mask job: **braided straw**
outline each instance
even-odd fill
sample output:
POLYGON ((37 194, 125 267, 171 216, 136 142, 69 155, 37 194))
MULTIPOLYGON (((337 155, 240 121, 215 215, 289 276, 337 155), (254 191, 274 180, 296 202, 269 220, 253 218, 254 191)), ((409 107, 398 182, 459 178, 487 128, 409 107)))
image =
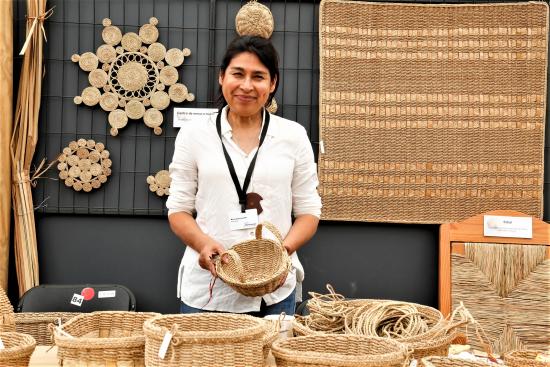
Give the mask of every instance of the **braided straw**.
POLYGON ((252 36, 257 36, 268 39, 272 35, 274 27, 274 22, 272 14, 268 7, 265 6, 254 0, 244 5, 237 14, 235 21, 237 33, 241 36, 247 35, 252 36))
POLYGON ((4 332, 15 331, 14 313, 13 308, 4 290, 0 286, 0 332, 4 332))
POLYGON ((28 366, 32 354, 36 346, 36 342, 32 336, 25 334, 14 332, 0 332, 0 337, 5 347, 5 349, 0 350, 0 365, 2 366, 19 367, 28 366))
POLYGON ((423 358, 419 364, 425 367, 474 367, 503 366, 501 365, 489 362, 474 361, 455 358, 451 358, 442 356, 433 356, 429 357, 423 358))
POLYGON ((550 367, 550 363, 548 360, 549 356, 548 351, 526 350, 516 350, 505 354, 503 358, 505 363, 510 367, 550 367), (543 361, 543 356, 546 356, 546 361, 543 361), (536 360, 538 356, 539 360, 536 360))

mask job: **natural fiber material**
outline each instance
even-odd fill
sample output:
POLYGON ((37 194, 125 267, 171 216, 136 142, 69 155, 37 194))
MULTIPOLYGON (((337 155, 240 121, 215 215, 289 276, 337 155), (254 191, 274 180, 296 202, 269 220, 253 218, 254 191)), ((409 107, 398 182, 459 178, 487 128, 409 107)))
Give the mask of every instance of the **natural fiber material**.
POLYGON ((263 347, 262 351, 264 360, 268 357, 271 347, 273 343, 279 336, 280 324, 281 321, 269 320, 265 320, 266 326, 265 332, 263 338, 263 347))
POLYGON ((225 367, 262 366, 264 361, 262 350, 264 343, 263 339, 267 326, 264 320, 246 315, 215 313, 199 313, 195 314, 167 315, 159 316, 145 322, 144 329, 146 340, 145 362, 148 367, 170 366, 190 367, 195 366, 225 367), (160 359, 158 355, 160 346, 165 335, 169 330, 173 335, 164 359, 160 359))
POLYGON ((252 36, 257 36, 268 39, 272 35, 274 27, 274 22, 272 14, 270 10, 267 6, 261 4, 255 0, 252 0, 245 4, 239 11, 236 16, 235 23, 237 33, 241 36, 247 35, 252 36))
POLYGON ((15 326, 15 330, 20 333, 31 335, 36 341, 37 345, 53 345, 53 336, 49 328, 50 324, 58 325, 59 320, 63 324, 79 314, 80 313, 68 312, 23 312, 14 314, 15 326))
POLYGON ((145 320, 160 315, 153 313, 121 312, 116 311, 103 311, 80 315, 73 318, 60 328, 52 326, 55 344, 58 348, 58 358, 61 364, 67 365, 90 366, 98 366, 119 365, 116 363, 125 363, 124 365, 130 367, 144 366, 144 352, 145 338, 143 334, 143 325, 145 320))
MULTIPOLYGON (((550 260, 546 259, 546 246, 487 244, 465 244, 465 255, 452 254, 451 265, 451 296, 454 307, 462 300, 485 331, 491 343, 492 348, 497 354, 516 349, 549 349, 548 340, 550 333, 550 267, 550 260)), ((476 348, 481 349, 473 330, 467 330, 469 343, 476 348)))
POLYGON ((547 23, 548 6, 543 2, 444 5, 440 4, 406 4, 327 0, 320 4, 320 138, 322 142, 319 163, 320 192, 323 200, 323 219, 415 223, 438 223, 455 221, 497 208, 508 208, 538 217, 542 216, 544 125, 545 121, 548 28, 547 23))
POLYGON ((0 289, 0 332, 11 332, 15 331, 15 326, 14 313, 13 308, 5 292, 1 286, 0 289))
POLYGON ((272 346, 272 353, 276 360, 277 366, 288 366, 299 367, 304 366, 327 367, 340 366, 353 367, 358 366, 381 367, 403 367, 408 357, 407 347, 400 343, 389 339, 351 335, 312 335, 275 341, 272 346))
MULTIPOLYGON (((158 20, 153 17, 139 29, 139 33, 129 32, 123 35, 119 28, 111 25, 111 20, 107 18, 103 20, 104 29, 102 35, 105 44, 98 47, 97 54, 86 52, 81 55, 75 54, 70 58, 74 62, 78 62, 81 69, 90 73, 88 79, 91 86, 84 89, 80 96, 75 96, 74 101, 77 105, 83 103, 88 106, 100 105, 103 110, 110 112, 108 119, 111 126, 110 134, 115 137, 121 128, 125 127, 128 119, 144 119, 145 125, 151 127, 156 135, 161 135, 163 118, 159 111, 167 108, 171 100, 177 102, 192 101, 194 96, 181 89, 182 84, 177 83, 179 76, 176 67, 182 65, 185 56, 192 54, 189 49, 171 49, 167 53, 165 46, 157 42, 159 34, 157 27, 158 20), (170 94, 164 91, 168 86, 174 89, 170 94), (146 114, 150 106, 157 111, 146 114), (163 62, 165 56, 168 66, 163 62)), ((89 185, 83 185, 84 190, 89 185)))
POLYGON ((171 179, 169 173, 169 171, 165 170, 161 170, 154 175, 156 176, 148 176, 146 180, 149 185, 149 191, 154 192, 159 196, 168 195, 170 194, 169 187, 170 189, 171 179))
POLYGON ((0 332, 0 337, 6 349, 0 349, 0 366, 21 367, 27 367, 29 364, 30 358, 36 346, 36 341, 30 335, 13 332, 0 332))
POLYGON ((430 357, 422 358, 421 362, 424 367, 486 367, 491 366, 495 367, 500 366, 502 367, 504 365, 487 362, 474 361, 462 359, 445 357, 439 356, 434 356, 430 357))
POLYGON ((246 296, 262 296, 272 292, 278 288, 281 282, 287 275, 291 268, 291 261, 286 250, 282 244, 283 240, 278 230, 271 223, 265 222, 257 225, 255 232, 256 239, 241 242, 233 245, 231 249, 216 259, 216 270, 218 275, 225 283, 238 292, 246 296), (262 230, 264 227, 275 235, 276 240, 267 239, 262 236, 262 230), (225 256, 229 259, 225 264, 221 259, 225 256))
POLYGON ((512 351, 504 355, 504 360, 506 364, 510 367, 550 367, 550 362, 546 361, 542 361, 539 356, 546 352, 546 358, 548 358, 548 349, 544 352, 535 350, 515 350, 517 351, 512 351), (539 357, 539 360, 536 358, 539 357))

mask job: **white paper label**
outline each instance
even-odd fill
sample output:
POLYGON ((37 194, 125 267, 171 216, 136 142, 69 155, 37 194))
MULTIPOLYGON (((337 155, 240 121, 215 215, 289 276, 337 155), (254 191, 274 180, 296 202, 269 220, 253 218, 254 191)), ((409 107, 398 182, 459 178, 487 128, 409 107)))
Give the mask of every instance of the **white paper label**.
POLYGON ((257 209, 248 209, 243 213, 240 211, 234 212, 230 214, 230 230, 238 230, 251 228, 255 228, 258 223, 258 218, 257 209))
POLYGON ((502 237, 521 238, 532 238, 532 224, 533 222, 532 217, 522 217, 502 216, 484 215, 484 236, 502 237))
POLYGON ((84 296, 74 293, 70 303, 72 304, 80 307, 82 304, 84 300, 84 296))
POLYGON ((0 350, 5 349, 5 347, 3 343, 1 337, 0 339, 0 350))
POLYGON ((99 291, 98 294, 98 298, 112 298, 116 297, 116 290, 110 290, 108 291, 99 291))
POLYGON ((177 128, 181 127, 187 123, 191 121, 200 121, 207 122, 210 120, 211 116, 217 114, 218 110, 214 108, 174 108, 174 112, 173 125, 177 128))
POLYGON ((160 359, 164 359, 169 345, 172 337, 172 333, 168 331, 164 336, 164 337, 159 349, 158 356, 160 359))
POLYGON ((324 142, 321 140, 319 144, 320 149, 320 153, 323 154, 325 153, 324 142))

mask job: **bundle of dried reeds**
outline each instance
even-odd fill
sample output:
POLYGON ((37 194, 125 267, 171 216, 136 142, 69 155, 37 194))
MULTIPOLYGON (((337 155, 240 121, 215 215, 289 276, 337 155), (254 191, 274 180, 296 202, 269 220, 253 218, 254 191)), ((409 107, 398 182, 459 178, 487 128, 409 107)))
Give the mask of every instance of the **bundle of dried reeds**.
POLYGON ((45 38, 44 21, 52 14, 52 10, 46 11, 46 0, 27 0, 27 38, 20 54, 24 56, 21 71, 14 123, 10 146, 11 150, 12 176, 13 185, 12 200, 14 215, 14 243, 17 275, 20 295, 30 288, 38 284, 38 263, 35 224, 31 188, 30 167, 37 143, 39 111, 40 107, 43 70, 43 45, 45 38))

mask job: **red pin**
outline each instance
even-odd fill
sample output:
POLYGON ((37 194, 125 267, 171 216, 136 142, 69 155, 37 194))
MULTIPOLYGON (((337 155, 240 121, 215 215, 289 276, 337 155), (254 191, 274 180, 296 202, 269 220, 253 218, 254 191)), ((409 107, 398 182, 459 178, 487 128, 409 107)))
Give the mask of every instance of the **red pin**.
POLYGON ((81 295, 85 298, 83 299, 87 301, 90 300, 94 297, 95 293, 94 289, 89 287, 87 287, 83 289, 82 288, 81 295))

